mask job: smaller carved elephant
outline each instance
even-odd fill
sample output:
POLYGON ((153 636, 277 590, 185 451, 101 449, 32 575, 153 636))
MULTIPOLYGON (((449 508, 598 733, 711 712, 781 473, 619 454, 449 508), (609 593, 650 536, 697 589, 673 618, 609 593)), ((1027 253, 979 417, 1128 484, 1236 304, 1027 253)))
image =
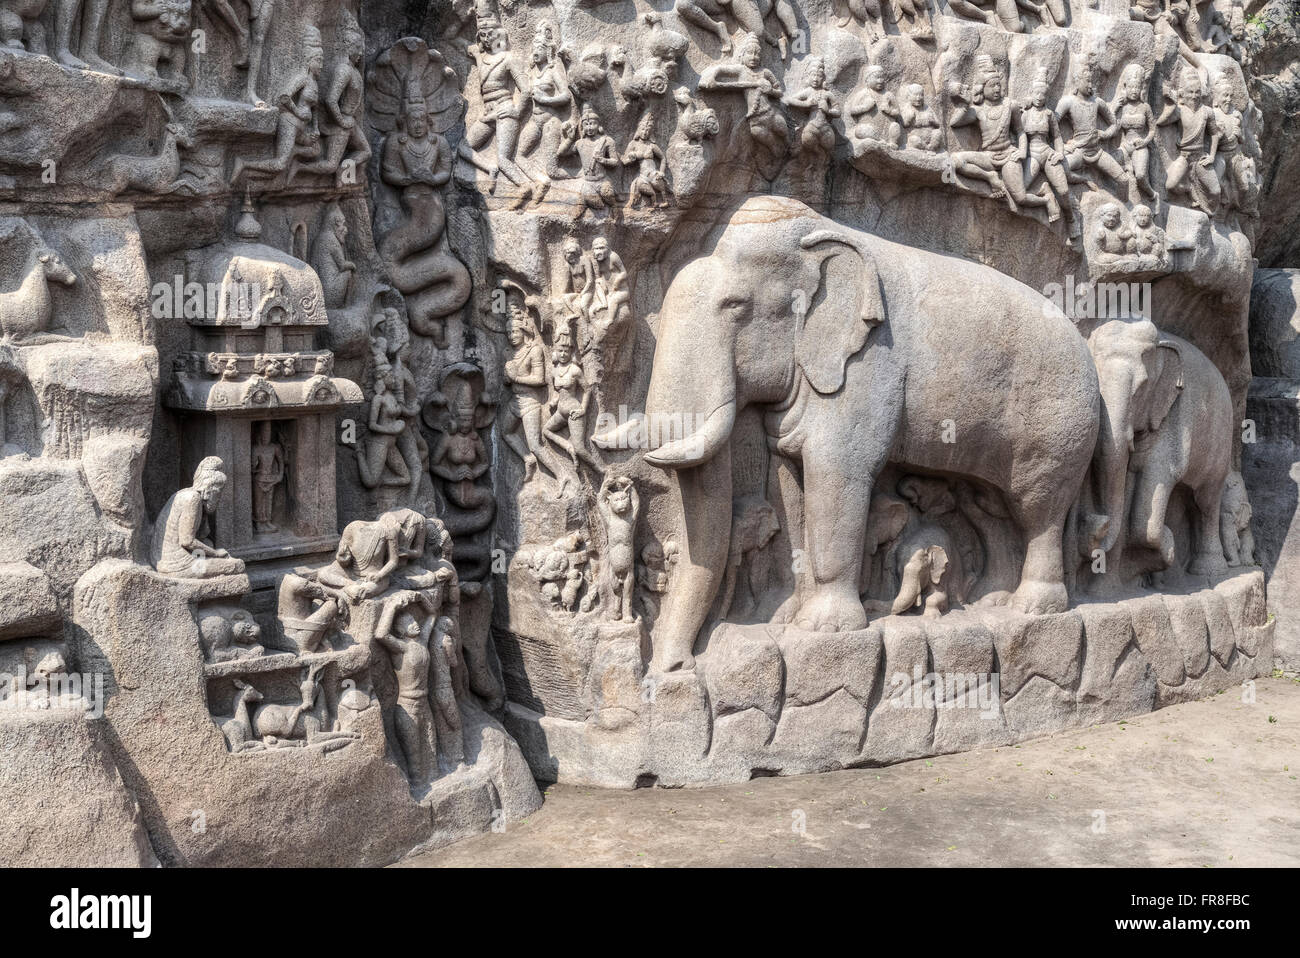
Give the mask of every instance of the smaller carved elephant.
POLYGON ((901 614, 914 607, 923 606, 922 616, 929 618, 937 617, 948 609, 950 597, 961 603, 965 598, 960 593, 964 577, 960 565, 960 555, 947 532, 936 525, 924 524, 917 527, 900 541, 895 552, 900 588, 890 610, 891 614, 901 614))

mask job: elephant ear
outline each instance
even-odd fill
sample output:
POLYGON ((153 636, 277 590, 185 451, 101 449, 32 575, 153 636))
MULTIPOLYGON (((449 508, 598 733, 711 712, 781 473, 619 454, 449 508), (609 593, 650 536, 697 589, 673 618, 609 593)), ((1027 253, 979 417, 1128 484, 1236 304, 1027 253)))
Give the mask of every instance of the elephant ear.
POLYGON ((1157 353, 1159 374, 1150 386, 1147 423, 1142 424, 1142 432, 1158 430, 1183 389, 1184 383, 1182 355, 1176 343, 1170 340, 1160 340, 1157 344, 1157 353))
POLYGON ((885 320, 885 306, 875 265, 866 252, 845 234, 822 229, 805 236, 800 243, 818 271, 819 289, 807 302, 796 344, 795 359, 815 390, 822 394, 834 393, 843 386, 847 361, 863 348, 872 328, 885 320), (815 248, 826 244, 839 244, 840 248, 827 251, 815 248))

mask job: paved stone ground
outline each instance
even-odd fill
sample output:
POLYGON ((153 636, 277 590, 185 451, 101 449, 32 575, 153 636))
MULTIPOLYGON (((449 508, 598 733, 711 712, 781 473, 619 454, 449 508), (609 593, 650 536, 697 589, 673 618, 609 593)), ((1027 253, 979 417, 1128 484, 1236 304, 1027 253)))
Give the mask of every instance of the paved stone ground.
POLYGON ((1056 735, 1015 746, 938 757, 891 766, 787 778, 767 778, 711 789, 616 791, 551 785, 543 808, 526 822, 402 862, 408 866, 815 866, 819 865, 968 866, 1300 866, 1300 679, 1277 677, 1256 681, 1254 704, 1245 704, 1240 688, 1130 720, 1056 735))

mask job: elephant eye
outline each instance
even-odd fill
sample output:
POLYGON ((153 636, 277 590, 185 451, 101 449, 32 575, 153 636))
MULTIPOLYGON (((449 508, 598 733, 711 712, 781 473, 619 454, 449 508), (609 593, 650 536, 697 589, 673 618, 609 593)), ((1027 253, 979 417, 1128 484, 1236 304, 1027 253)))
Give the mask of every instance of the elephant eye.
MULTIPOLYGON (((728 313, 737 314, 746 310, 749 304, 747 298, 740 296, 728 296, 723 299, 720 305, 721 310, 728 313)), ((743 315, 736 318, 744 319, 743 315)))

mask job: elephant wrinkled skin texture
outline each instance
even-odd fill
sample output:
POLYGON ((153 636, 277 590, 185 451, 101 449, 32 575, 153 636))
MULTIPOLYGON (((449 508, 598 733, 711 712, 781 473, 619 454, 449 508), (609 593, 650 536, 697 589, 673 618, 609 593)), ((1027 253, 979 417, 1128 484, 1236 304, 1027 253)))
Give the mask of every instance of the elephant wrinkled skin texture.
POLYGON ((1027 545, 1015 606, 1032 614, 1064 611, 1069 601, 1063 581, 1062 528, 1093 453, 1099 416, 1098 380, 1088 349, 1065 315, 1032 289, 989 267, 905 246, 840 226, 795 200, 756 196, 735 207, 699 257, 678 271, 664 297, 646 411, 652 446, 647 462, 678 473, 687 543, 654 633, 654 670, 692 668, 692 650, 726 564, 731 514, 730 433, 738 412, 751 404, 766 408, 767 429, 779 454, 802 461, 805 543, 811 569, 794 622, 814 631, 853 630, 867 623, 857 589, 874 480, 889 460, 925 471, 973 477, 1001 490, 1027 545), (702 423, 693 435, 664 435, 655 426, 675 422, 702 423))

